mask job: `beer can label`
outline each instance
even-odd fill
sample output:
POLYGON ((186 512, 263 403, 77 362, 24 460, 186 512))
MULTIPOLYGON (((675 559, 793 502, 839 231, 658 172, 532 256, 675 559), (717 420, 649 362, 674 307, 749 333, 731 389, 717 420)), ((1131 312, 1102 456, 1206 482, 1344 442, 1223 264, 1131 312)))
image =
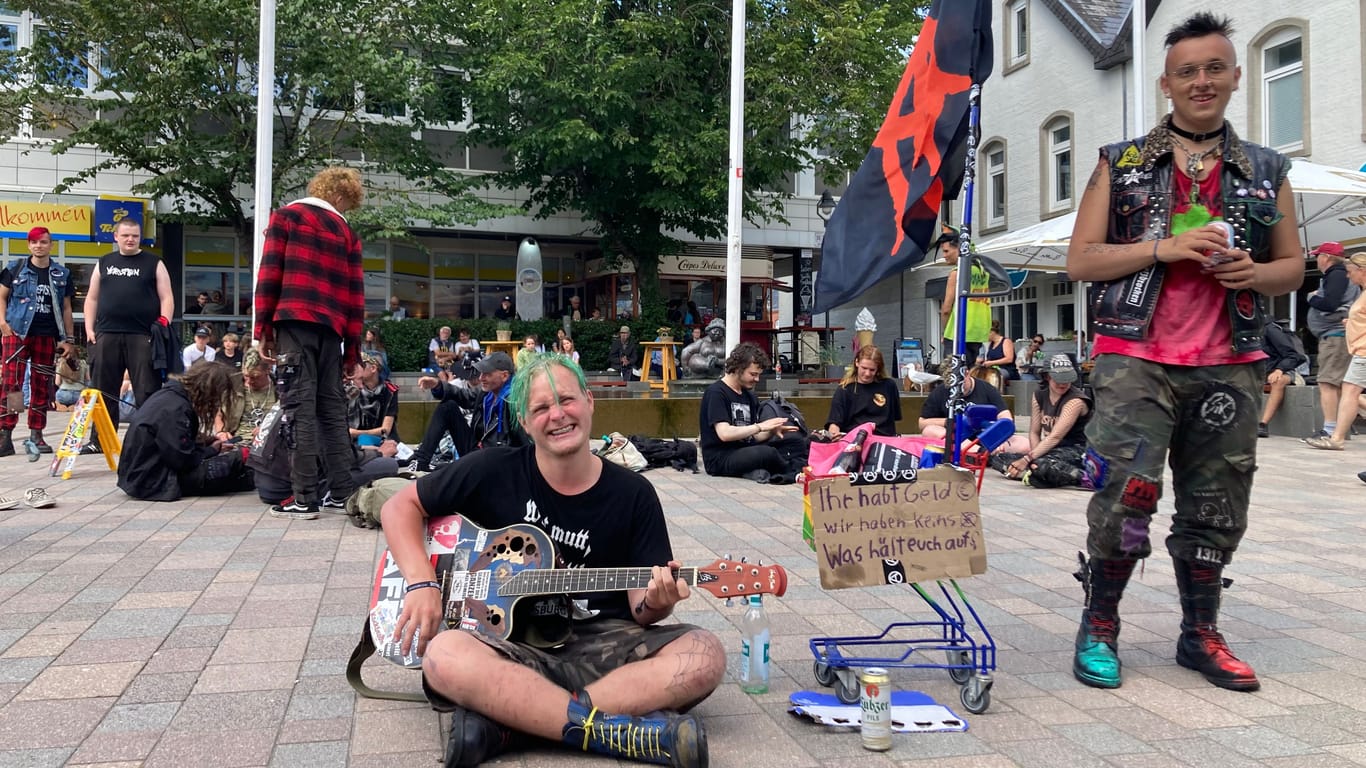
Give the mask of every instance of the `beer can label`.
POLYGON ((884 668, 868 668, 859 673, 861 717, 863 745, 865 749, 876 751, 885 751, 890 749, 892 744, 891 717, 891 688, 889 676, 884 668))

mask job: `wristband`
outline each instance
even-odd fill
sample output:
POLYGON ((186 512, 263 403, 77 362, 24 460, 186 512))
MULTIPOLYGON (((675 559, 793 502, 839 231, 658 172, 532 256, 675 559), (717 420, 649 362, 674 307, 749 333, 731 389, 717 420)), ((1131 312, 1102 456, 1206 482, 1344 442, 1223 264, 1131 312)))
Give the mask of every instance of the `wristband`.
POLYGON ((436 581, 430 580, 428 581, 419 582, 405 586, 404 593, 406 595, 420 589, 429 588, 433 588, 440 589, 440 584, 436 581))
POLYGON ((160 326, 165 327, 169 327, 169 320, 164 316, 159 316, 156 321, 160 326))

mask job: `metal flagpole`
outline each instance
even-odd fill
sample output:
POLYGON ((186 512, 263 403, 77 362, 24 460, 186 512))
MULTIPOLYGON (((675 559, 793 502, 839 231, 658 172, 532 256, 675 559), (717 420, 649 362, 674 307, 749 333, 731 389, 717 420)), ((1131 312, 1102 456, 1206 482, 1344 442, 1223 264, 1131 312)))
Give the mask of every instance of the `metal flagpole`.
POLYGON ((1133 76, 1132 81, 1133 104, 1131 126, 1131 137, 1135 138, 1145 135, 1144 103, 1145 97, 1145 43, 1146 9, 1144 0, 1133 0, 1131 15, 1131 60, 1133 76))
POLYGON ((959 257, 955 290, 955 335, 951 366, 945 385, 950 387, 949 416, 954 428, 947 431, 947 438, 952 444, 945 445, 945 456, 951 456, 955 465, 960 463, 961 456, 959 435, 963 434, 966 403, 962 392, 967 374, 966 365, 966 329, 972 269, 975 261, 970 236, 973 217, 973 205, 975 186, 977 137, 980 121, 980 103, 981 85, 974 82, 969 93, 969 121, 963 185, 964 199, 959 237, 959 257))
POLYGON ((730 158, 728 183, 727 251, 725 319, 725 342, 727 354, 740 343, 741 310, 742 219, 744 124, 745 21, 746 17, 744 0, 733 0, 730 120, 730 158))
POLYGON ((259 294, 256 284, 259 274, 265 239, 265 230, 271 209, 273 177, 273 136, 276 0, 261 0, 259 16, 257 106, 257 125, 252 258, 253 318, 254 323, 256 298, 259 294))

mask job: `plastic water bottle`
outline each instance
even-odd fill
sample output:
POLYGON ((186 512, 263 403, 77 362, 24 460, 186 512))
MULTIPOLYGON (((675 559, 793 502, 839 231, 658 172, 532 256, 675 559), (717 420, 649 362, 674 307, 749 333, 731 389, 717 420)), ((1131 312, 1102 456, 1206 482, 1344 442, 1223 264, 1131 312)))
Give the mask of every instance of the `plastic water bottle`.
POLYGON ((767 693, 770 675, 770 624, 763 607, 761 596, 752 594, 741 624, 742 636, 740 686, 744 692, 752 694, 767 693))
POLYGON ((774 363, 775 379, 780 381, 782 378, 782 370, 781 361, 775 359, 774 363))

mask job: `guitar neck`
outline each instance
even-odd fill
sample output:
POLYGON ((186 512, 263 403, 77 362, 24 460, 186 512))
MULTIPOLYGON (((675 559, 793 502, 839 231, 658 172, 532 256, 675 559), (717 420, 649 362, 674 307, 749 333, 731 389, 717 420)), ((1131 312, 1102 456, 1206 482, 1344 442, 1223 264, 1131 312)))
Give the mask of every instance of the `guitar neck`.
MULTIPOLYGON (((554 594, 618 591, 647 588, 653 576, 653 570, 649 568, 617 568, 589 569, 562 568, 521 571, 498 587, 498 594, 505 597, 554 594)), ((674 571, 675 577, 683 579, 689 586, 696 586, 699 568, 685 567, 674 571)))

